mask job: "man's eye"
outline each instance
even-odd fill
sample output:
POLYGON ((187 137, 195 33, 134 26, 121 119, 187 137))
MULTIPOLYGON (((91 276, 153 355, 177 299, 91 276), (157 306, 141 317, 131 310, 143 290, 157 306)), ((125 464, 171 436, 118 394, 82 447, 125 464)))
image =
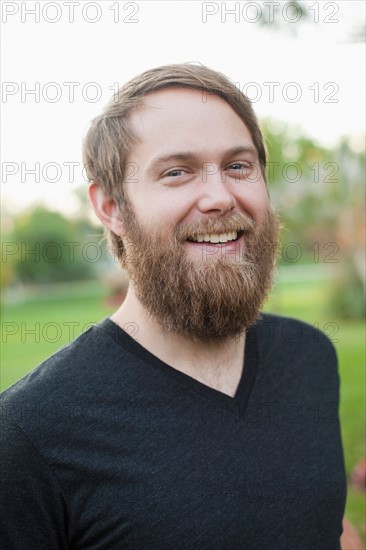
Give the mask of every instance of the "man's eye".
POLYGON ((226 167, 226 172, 228 177, 233 177, 237 181, 247 179, 251 176, 253 169, 253 165, 248 162, 236 162, 231 164, 226 167))
POLYGON ((178 177, 184 173, 185 172, 181 169, 173 169, 166 173, 165 176, 172 177, 178 177))
POLYGON ((249 163, 245 163, 237 162, 238 163, 234 163, 228 166, 228 169, 238 170, 242 170, 242 171, 251 169, 251 165, 249 163))

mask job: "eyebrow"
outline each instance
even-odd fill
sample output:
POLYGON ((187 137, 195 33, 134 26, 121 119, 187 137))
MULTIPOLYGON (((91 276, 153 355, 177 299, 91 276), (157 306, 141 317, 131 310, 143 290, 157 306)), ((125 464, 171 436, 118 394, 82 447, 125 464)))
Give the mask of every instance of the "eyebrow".
MULTIPOLYGON (((197 153, 193 151, 173 151, 161 156, 156 157, 151 160, 148 166, 147 171, 150 173, 154 172, 160 166, 167 163, 172 161, 176 162, 183 161, 197 160, 197 153)), ((223 157, 225 158, 245 153, 249 153, 253 155, 257 158, 258 154, 256 148, 251 145, 238 145, 227 150, 223 152, 223 157)))

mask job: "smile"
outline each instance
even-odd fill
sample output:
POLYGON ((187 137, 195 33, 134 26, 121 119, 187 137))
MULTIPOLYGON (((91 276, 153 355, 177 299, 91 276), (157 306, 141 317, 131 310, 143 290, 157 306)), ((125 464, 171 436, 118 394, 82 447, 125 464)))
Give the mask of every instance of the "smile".
POLYGON ((228 242, 233 242, 239 239, 243 233, 243 231, 235 231, 231 232, 218 234, 199 234, 193 237, 189 237, 187 240, 190 242, 199 242, 197 243, 205 242, 215 244, 224 244, 228 242))

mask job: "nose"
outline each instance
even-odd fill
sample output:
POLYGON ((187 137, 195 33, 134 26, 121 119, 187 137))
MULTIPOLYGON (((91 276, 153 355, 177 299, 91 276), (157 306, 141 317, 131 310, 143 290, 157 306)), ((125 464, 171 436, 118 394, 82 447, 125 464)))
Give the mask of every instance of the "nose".
POLYGON ((230 190, 229 185, 222 177, 222 175, 218 165, 211 163, 206 166, 203 166, 202 177, 200 184, 200 196, 198 202, 198 207, 200 211, 205 213, 210 212, 220 213, 220 215, 228 213, 236 207, 236 201, 230 190))

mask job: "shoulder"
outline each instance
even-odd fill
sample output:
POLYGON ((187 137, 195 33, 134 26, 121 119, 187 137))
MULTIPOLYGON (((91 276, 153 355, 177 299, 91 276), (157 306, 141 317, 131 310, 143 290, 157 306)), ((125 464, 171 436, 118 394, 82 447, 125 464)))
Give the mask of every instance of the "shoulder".
POLYGON ((289 392, 294 391, 302 394, 304 401, 310 397, 323 402, 327 400, 334 403, 338 402, 340 380, 338 366, 337 354, 333 343, 330 339, 316 324, 312 325, 294 318, 265 313, 263 313, 256 326, 258 350, 263 372, 265 372, 268 387, 281 383, 289 392))
MULTIPOLYGON (((320 327, 318 322, 311 324, 295 318, 268 313, 262 313, 256 325, 258 333, 262 339, 266 339, 270 342, 274 343, 279 346, 291 347, 291 343, 297 347, 302 346, 312 349, 322 349, 331 354, 336 355, 334 344, 330 338, 320 327)), ((331 331, 334 328, 332 323, 328 323, 329 327, 327 326, 331 331)))
POLYGON ((74 340, 65 345, 43 361, 35 368, 6 390, 1 393, 1 399, 5 401, 18 392, 22 392, 26 387, 29 391, 39 386, 47 387, 54 382, 56 384, 62 381, 66 382, 71 370, 75 375, 82 374, 84 365, 90 364, 90 356, 97 358, 100 350, 100 334, 91 326, 87 331, 83 333, 74 340))
POLYGON ((71 409, 75 410, 75 404, 86 402, 88 398, 96 393, 102 384, 113 386, 113 366, 118 363, 121 368, 124 362, 123 349, 119 346, 96 324, 71 342, 60 349, 17 382, 0 394, 0 401, 1 411, 5 417, 10 417, 22 428, 38 425, 45 429, 48 421, 55 423, 57 418, 65 417, 71 409))
POLYGON ((281 316, 264 312, 256 325, 258 345, 261 351, 261 356, 277 363, 290 365, 297 369, 306 371, 310 374, 322 372, 326 376, 332 376, 337 378, 338 368, 337 356, 335 347, 329 336, 320 329, 317 323, 312 324, 290 317, 281 316))

